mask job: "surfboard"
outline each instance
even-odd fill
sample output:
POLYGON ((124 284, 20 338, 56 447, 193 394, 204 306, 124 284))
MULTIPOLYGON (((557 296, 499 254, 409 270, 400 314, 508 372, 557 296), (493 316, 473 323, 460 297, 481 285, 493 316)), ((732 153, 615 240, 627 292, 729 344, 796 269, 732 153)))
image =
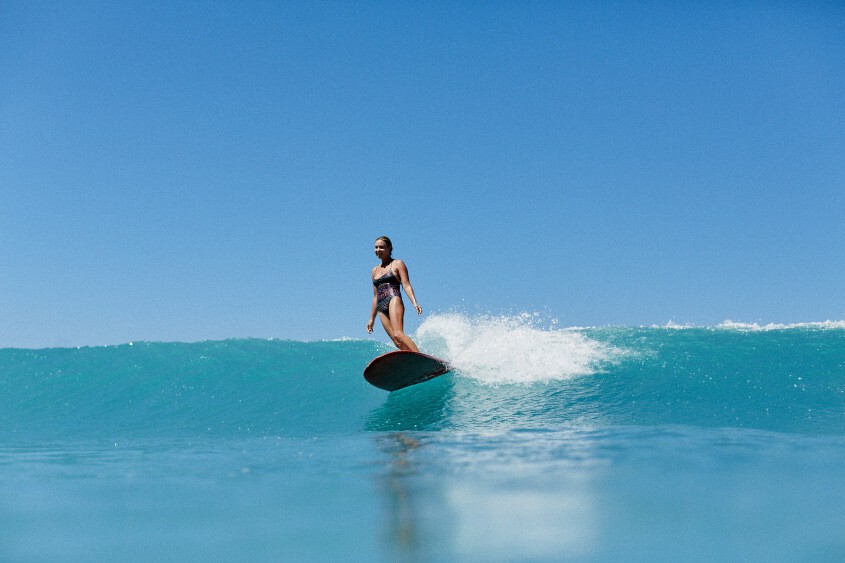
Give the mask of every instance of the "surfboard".
POLYGON ((380 356, 371 361, 364 371, 364 377, 372 385, 388 391, 393 391, 423 382, 448 372, 452 369, 446 362, 435 357, 420 353, 405 351, 393 351, 380 356))

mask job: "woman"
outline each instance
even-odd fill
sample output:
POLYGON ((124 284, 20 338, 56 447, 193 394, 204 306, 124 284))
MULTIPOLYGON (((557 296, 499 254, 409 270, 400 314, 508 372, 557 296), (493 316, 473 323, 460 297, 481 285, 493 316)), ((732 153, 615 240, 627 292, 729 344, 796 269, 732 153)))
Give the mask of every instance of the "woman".
POLYGON ((404 350, 419 352, 418 348, 411 338, 406 335, 403 328, 405 307, 400 292, 400 285, 404 288, 419 316, 423 311, 416 300, 409 279, 407 267, 402 260, 392 258, 392 243, 388 237, 379 237, 375 242, 375 253, 381 263, 372 269, 372 275, 374 290, 370 320, 367 325, 367 332, 372 333, 377 312, 385 330, 398 348, 404 350))

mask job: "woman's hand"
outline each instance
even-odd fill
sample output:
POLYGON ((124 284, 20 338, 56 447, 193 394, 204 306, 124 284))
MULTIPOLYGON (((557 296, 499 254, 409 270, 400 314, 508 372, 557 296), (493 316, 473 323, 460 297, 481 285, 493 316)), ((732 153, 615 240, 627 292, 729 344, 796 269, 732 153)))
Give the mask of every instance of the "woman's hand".
POLYGON ((373 333, 374 319, 370 319, 370 320, 367 324, 367 332, 369 333, 373 333))
POLYGON ((414 303, 414 306, 419 316, 420 315, 422 314, 422 309, 420 305, 416 303, 414 303))

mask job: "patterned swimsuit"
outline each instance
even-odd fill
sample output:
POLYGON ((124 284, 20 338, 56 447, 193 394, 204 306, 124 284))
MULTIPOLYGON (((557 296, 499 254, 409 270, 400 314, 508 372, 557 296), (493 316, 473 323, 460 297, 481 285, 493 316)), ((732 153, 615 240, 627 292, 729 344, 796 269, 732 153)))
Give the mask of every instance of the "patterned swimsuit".
POLYGON ((373 283, 376 288, 377 300, 377 311, 389 316, 389 303, 395 296, 401 299, 400 288, 400 282, 390 269, 385 274, 378 278, 373 280, 373 283))

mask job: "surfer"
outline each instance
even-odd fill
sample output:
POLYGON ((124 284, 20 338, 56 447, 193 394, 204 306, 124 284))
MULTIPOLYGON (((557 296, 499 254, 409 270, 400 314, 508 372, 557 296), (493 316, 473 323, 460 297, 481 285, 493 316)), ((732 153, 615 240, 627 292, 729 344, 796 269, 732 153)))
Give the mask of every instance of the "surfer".
POLYGON ((376 239, 375 244, 375 253, 381 263, 372 269, 372 276, 374 291, 371 314, 367 327, 368 333, 372 333, 377 312, 385 330, 397 347, 402 350, 419 352, 418 348, 411 338, 406 335, 403 328, 405 308, 400 291, 400 284, 406 292, 418 314, 421 315, 422 309, 416 300, 409 279, 407 268, 403 261, 392 257, 392 243, 388 237, 383 236, 376 239))

